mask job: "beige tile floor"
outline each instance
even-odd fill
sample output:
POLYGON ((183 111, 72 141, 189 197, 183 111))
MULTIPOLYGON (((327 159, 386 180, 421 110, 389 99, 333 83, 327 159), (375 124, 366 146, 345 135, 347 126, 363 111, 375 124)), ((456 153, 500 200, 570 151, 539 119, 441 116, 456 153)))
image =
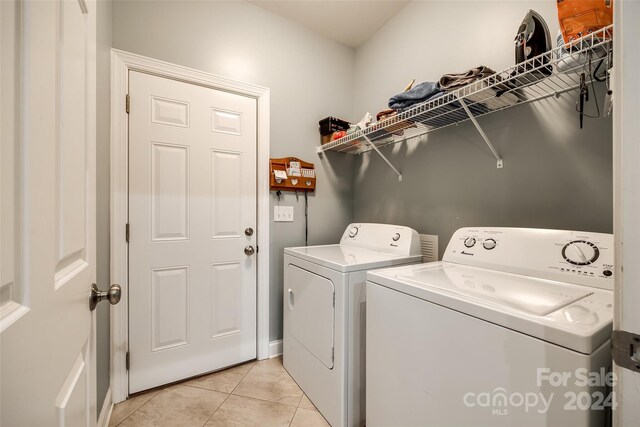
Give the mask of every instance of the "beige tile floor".
POLYGON ((152 426, 156 427, 171 426, 181 427, 198 426, 295 426, 321 427, 329 425, 302 391, 283 368, 281 357, 257 362, 252 362, 187 381, 137 395, 114 406, 109 427, 152 426))

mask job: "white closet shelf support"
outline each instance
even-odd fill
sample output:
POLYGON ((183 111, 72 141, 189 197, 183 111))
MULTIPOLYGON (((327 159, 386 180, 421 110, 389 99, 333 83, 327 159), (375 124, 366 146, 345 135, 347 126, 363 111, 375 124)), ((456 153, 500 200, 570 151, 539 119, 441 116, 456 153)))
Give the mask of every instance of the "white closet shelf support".
POLYGON ((495 157, 497 162, 497 168, 503 168, 503 160, 497 152, 493 145, 469 109, 465 101, 462 97, 459 101, 470 119, 485 142, 488 146, 495 157))
POLYGON ((392 163, 387 159, 373 142, 368 139, 368 137, 363 135, 363 137, 372 147, 377 153, 397 175, 400 182, 404 179, 402 175, 392 163))
POLYGON ((453 91, 447 92, 373 124, 365 129, 356 131, 336 140, 317 147, 317 152, 333 151, 354 154, 375 150, 402 180, 402 176, 378 148, 394 144, 470 120, 476 128, 496 159, 498 169, 504 165, 502 159, 476 119, 480 117, 513 107, 546 99, 557 99, 561 94, 578 89, 580 85, 581 75, 585 73, 585 82, 590 83, 597 71, 599 76, 605 75, 612 64, 613 26, 608 26, 480 80, 453 91))

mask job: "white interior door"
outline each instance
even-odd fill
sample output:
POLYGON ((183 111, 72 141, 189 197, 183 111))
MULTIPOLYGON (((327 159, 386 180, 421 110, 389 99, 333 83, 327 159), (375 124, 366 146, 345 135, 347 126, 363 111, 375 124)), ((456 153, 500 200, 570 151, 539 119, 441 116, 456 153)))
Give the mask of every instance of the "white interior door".
MULTIPOLYGON (((640 87, 638 83, 638 70, 640 66, 640 50, 637 43, 640 38, 640 2, 632 1, 617 1, 614 8, 614 69, 615 73, 613 126, 614 138, 614 194, 615 206, 614 211, 616 250, 616 270, 614 315, 614 331, 627 331, 640 337, 640 265, 638 261, 640 257, 640 123, 640 87)), ((616 364, 615 370, 618 380, 614 389, 619 406, 614 413, 614 425, 622 427, 640 424, 640 371, 623 368, 616 364)), ((622 345, 627 361, 632 367, 640 366, 640 342, 627 342, 622 345)))
POLYGON ((96 4, 91 0, 21 1, 2 0, 0 4, 2 54, 0 84, 2 88, 1 99, 1 243, 0 323, 1 371, 0 424, 4 426, 90 426, 96 423, 94 316, 90 313, 88 301, 91 285, 95 278, 95 92, 96 4))
POLYGON ((130 227, 129 256, 129 341, 130 360, 129 385, 133 393, 256 358, 256 255, 244 253, 247 247, 255 248, 256 233, 244 230, 256 228, 256 99, 137 72, 129 72, 130 111, 129 118, 129 221, 130 227))

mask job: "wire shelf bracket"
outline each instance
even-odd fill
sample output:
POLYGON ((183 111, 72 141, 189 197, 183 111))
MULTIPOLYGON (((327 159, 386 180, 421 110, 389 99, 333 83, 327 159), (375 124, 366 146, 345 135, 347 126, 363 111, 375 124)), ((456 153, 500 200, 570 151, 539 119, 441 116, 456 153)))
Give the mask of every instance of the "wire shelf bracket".
POLYGON ((377 146, 365 135, 361 136, 365 141, 371 145, 376 152, 398 176, 398 181, 403 181, 403 177, 402 175, 394 165, 388 160, 386 156, 384 156, 377 146))
POLYGON ((497 162, 497 168, 503 168, 503 160, 496 150, 495 148, 470 110, 467 105, 465 100, 463 98, 459 98, 459 101, 471 121, 487 145, 495 157, 497 162))

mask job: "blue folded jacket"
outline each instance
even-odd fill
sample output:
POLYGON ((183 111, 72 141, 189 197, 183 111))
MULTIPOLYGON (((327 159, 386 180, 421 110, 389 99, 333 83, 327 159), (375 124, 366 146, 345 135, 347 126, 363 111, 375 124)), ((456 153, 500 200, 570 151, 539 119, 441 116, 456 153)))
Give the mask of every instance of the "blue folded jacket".
POLYGON ((438 82, 424 82, 415 86, 408 91, 393 96, 389 101, 389 108, 396 110, 403 110, 421 102, 423 102, 442 91, 438 82))

